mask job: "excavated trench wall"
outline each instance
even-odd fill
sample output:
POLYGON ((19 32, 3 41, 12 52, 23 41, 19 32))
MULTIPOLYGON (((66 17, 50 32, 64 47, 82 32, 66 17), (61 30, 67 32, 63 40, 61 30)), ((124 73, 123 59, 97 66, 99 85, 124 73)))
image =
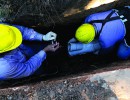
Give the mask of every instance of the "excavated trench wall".
POLYGON ((50 26, 54 26, 53 27, 58 24, 63 25, 71 23, 78 23, 75 21, 78 21, 88 15, 93 13, 110 9, 116 7, 127 5, 129 5, 129 1, 127 0, 87 0, 43 0, 45 1, 41 0, 0 0, 0 20, 4 22, 5 21, 7 21, 13 23, 17 23, 32 27, 46 26, 46 27, 50 26))

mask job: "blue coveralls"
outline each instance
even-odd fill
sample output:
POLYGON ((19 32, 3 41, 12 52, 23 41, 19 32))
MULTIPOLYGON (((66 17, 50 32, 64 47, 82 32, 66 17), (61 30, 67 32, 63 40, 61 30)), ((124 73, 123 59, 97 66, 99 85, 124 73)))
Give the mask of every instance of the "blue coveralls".
POLYGON ((95 53, 96 51, 98 55, 99 52, 102 52, 104 49, 106 52, 106 54, 109 50, 113 50, 111 49, 118 43, 119 43, 119 47, 117 52, 117 56, 122 59, 127 59, 130 55, 130 48, 127 44, 124 38, 125 38, 126 32, 126 27, 123 21, 121 20, 123 19, 118 18, 119 16, 118 12, 114 9, 107 11, 93 14, 87 17, 86 16, 85 23, 89 23, 93 25, 95 29, 96 33, 96 37, 95 40, 87 44, 83 44, 83 48, 81 50, 73 51, 69 51, 69 53, 71 56, 85 53, 91 52, 95 53), (98 20, 103 20, 103 22, 106 18, 111 21, 106 21, 105 24, 102 23, 98 20), (107 18, 108 16, 110 17, 108 18, 107 18), (112 20, 110 19, 114 19, 112 20))
MULTIPOLYGON (((46 58, 46 54, 43 50, 39 50, 36 54, 36 52, 32 50, 33 49, 23 44, 22 43, 19 47, 14 50, 10 51, 9 52, 4 54, 4 55, 0 57, 0 80, 13 79, 15 79, 29 76, 33 74, 41 65, 42 63, 46 58), (26 56, 30 57, 28 60, 26 56)), ((37 32, 30 28, 25 27, 16 25, 13 25, 21 31, 23 38, 23 40, 34 41, 34 40, 41 41, 42 41, 42 37, 43 35, 37 32)))

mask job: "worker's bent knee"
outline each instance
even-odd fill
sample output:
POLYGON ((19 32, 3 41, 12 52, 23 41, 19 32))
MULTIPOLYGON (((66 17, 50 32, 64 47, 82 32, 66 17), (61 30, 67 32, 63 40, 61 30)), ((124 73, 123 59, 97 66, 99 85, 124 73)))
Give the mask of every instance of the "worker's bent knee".
POLYGON ((125 44, 121 44, 119 47, 117 54, 117 55, 120 59, 124 59, 124 60, 129 58, 130 56, 130 47, 126 46, 125 44))

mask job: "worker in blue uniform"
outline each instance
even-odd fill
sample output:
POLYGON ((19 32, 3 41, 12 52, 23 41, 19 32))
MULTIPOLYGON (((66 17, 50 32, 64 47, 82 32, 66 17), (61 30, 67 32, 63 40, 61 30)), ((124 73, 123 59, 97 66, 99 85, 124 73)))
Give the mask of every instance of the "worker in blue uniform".
POLYGON ((59 43, 52 44, 48 44, 47 46, 42 47, 42 49, 37 52, 36 52, 30 47, 23 44, 22 41, 26 40, 29 41, 43 41, 42 45, 43 43, 44 45, 44 41, 48 41, 55 40, 57 36, 57 34, 53 32, 49 32, 45 35, 41 34, 37 32, 33 29, 22 26, 16 25, 12 25, 2 24, 1 22, 0 27, 0 80, 15 79, 26 77, 31 75, 35 73, 41 66, 43 62, 46 58, 47 54, 48 51, 55 52, 59 47, 59 43))
POLYGON ((85 18, 85 22, 80 26, 77 29, 75 34, 75 38, 72 38, 68 43, 68 52, 70 56, 80 55, 82 54, 91 53, 99 55, 102 54, 107 54, 113 50, 116 44, 117 46, 118 44, 117 52, 117 56, 121 59, 128 59, 130 56, 130 27, 129 29, 130 23, 130 6, 124 6, 126 7, 122 7, 105 11, 96 13, 90 15, 85 18))

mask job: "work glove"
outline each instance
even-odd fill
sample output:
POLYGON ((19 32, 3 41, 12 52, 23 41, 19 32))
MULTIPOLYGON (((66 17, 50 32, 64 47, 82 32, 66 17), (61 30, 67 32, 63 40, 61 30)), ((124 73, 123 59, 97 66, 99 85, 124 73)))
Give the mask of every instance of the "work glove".
POLYGON ((43 40, 45 41, 56 40, 57 34, 51 31, 49 32, 45 35, 43 35, 43 40))

